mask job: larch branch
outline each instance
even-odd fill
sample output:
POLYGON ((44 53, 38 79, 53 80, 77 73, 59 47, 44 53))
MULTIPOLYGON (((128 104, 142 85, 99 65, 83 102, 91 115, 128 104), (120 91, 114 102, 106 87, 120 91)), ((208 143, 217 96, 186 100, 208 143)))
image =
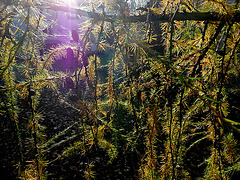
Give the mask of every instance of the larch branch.
MULTIPOLYGON (((122 19, 121 19, 122 17, 115 15, 105 15, 98 13, 94 12, 90 12, 75 8, 73 8, 66 6, 54 5, 50 5, 50 9, 57 11, 69 12, 75 14, 86 17, 93 18, 97 21, 102 21, 113 22, 118 20, 122 20, 128 22, 134 23, 137 22, 146 22, 147 18, 147 14, 128 16, 126 16, 122 19)), ((216 12, 179 12, 175 13, 174 20, 179 21, 191 20, 196 21, 220 21, 224 19, 231 19, 232 22, 240 22, 240 12, 238 11, 237 11, 232 13, 232 17, 228 17, 228 15, 222 14, 220 14, 216 12)), ((170 13, 168 14, 156 14, 158 15, 151 14, 149 17, 149 21, 154 22, 168 22, 170 21, 173 14, 174 13, 170 13)))

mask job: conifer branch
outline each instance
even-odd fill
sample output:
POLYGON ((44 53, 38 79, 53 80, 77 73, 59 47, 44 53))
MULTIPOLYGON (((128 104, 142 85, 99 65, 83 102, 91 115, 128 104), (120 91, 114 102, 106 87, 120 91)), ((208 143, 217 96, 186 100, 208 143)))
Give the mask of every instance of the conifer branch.
MULTIPOLYGON (((129 16, 125 16, 122 20, 128 22, 134 23, 139 22, 146 22, 148 18, 149 23, 150 22, 167 22, 171 21, 171 17, 174 15, 174 19, 172 19, 172 20, 181 21, 191 20, 196 21, 220 21, 224 19, 230 19, 234 22, 240 22, 240 11, 236 11, 231 13, 233 17, 228 17, 230 16, 226 14, 226 15, 215 12, 180 12, 164 14, 151 14, 150 13, 149 18, 147 13, 145 14, 129 16)), ((55 11, 59 11, 68 12, 82 16, 92 18, 96 21, 103 21, 112 22, 116 21, 121 20, 121 16, 111 15, 104 15, 99 13, 87 11, 75 8, 72 8, 68 6, 54 5, 50 5, 48 8, 55 11)))

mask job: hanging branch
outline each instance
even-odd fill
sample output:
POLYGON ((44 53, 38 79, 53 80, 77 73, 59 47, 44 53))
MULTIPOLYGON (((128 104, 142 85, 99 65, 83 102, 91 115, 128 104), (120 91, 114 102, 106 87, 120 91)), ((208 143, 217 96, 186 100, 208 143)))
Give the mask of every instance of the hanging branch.
POLYGON ((217 27, 214 35, 210 40, 208 44, 202 51, 202 52, 193 68, 192 72, 191 77, 195 77, 194 76, 199 74, 200 73, 202 68, 201 63, 201 62, 207 53, 210 48, 217 38, 219 34, 224 26, 226 22, 227 21, 221 21, 218 27, 217 27))
MULTIPOLYGON (((95 80, 94 95, 95 103, 96 113, 97 115, 98 109, 98 101, 97 96, 98 80, 98 72, 97 61, 97 57, 96 54, 94 58, 95 74, 95 80)), ((96 53, 100 50, 97 49, 99 49, 99 45, 103 30, 104 25, 104 21, 103 20, 100 27, 100 31, 98 35, 98 38, 96 46, 97 46, 96 53)), ((96 134, 92 136, 94 136, 94 138, 96 138, 98 134, 98 119, 96 118, 94 122, 95 122, 96 130, 96 134)), ((105 14, 104 9, 103 7, 103 15, 105 14)), ((94 139, 96 140, 98 139, 96 139, 94 139)))
POLYGON ((16 49, 11 57, 11 55, 9 55, 8 61, 6 66, 0 69, 1 70, 0 75, 1 78, 3 76, 5 72, 14 61, 14 60, 16 56, 19 51, 19 50, 24 42, 25 39, 29 30, 30 12, 30 6, 27 11, 27 15, 25 19, 27 23, 26 24, 26 28, 22 36, 22 37, 18 43, 16 47, 15 46, 12 48, 17 48, 16 49))
MULTIPOLYGON (((174 141, 173 138, 174 134, 172 124, 173 126, 173 98, 171 92, 173 88, 172 80, 172 76, 170 76, 170 86, 169 101, 168 99, 170 106, 169 104, 170 112, 170 117, 169 132, 170 150, 171 154, 172 172, 172 179, 175 179, 176 172, 175 169, 177 161, 176 160, 178 159, 174 159, 173 146, 174 141)), ((181 0, 180 0, 176 9, 174 13, 170 13, 173 15, 170 18, 170 45, 169 49, 170 57, 170 62, 172 62, 173 54, 173 44, 174 26, 174 21, 175 17, 178 12, 181 2, 181 0)))
MULTIPOLYGON (((178 77, 183 85, 188 88, 191 89, 192 93, 197 96, 202 100, 205 105, 209 107, 215 116, 219 118, 219 120, 221 123, 225 123, 227 125, 234 131, 239 134, 240 134, 240 130, 233 125, 232 125, 231 121, 230 121, 222 116, 208 101, 210 98, 207 97, 202 95, 195 89, 194 88, 185 77, 185 76, 176 71, 176 69, 170 66, 172 65, 167 61, 166 61, 160 57, 155 54, 154 52, 147 48, 142 46, 139 44, 140 47, 144 48, 144 50, 153 56, 157 59, 161 61, 164 65, 172 70, 176 77, 178 77)), ((234 58, 235 53, 240 42, 240 37, 235 43, 233 50, 232 50, 230 58, 226 66, 224 76, 225 76, 230 65, 230 63, 234 58)), ((240 34, 239 32, 238 35, 240 34)), ((212 102, 212 99, 211 100, 212 102)), ((168 106, 168 103, 167 104, 168 106)))
POLYGON ((151 30, 152 26, 151 28, 152 25, 149 21, 150 12, 152 15, 151 9, 150 11, 150 7, 149 6, 148 10, 146 24, 147 22, 147 31, 146 29, 147 34, 146 34, 148 39, 148 43, 149 43, 151 36, 151 30))
POLYGON ((205 40, 205 37, 208 26, 209 21, 205 21, 204 24, 204 28, 202 32, 202 42, 206 41, 205 40))
MULTIPOLYGON (((233 24, 231 23, 228 28, 227 31, 226 36, 224 42, 223 53, 221 61, 221 72, 219 82, 220 80, 220 85, 217 97, 217 101, 221 100, 220 99, 220 95, 222 91, 224 84, 225 77, 224 70, 224 63, 227 47, 227 42, 230 32, 231 29, 233 24)), ((224 37, 224 34, 223 35, 224 37)))
MULTIPOLYGON (((223 75, 223 82, 224 80, 226 77, 225 78, 226 75, 231 62, 234 58, 236 56, 234 56, 238 46, 240 42, 240 38, 234 43, 234 47, 231 52, 229 60, 227 63, 226 67, 225 68, 224 67, 225 71, 223 75)), ((240 34, 240 31, 237 35, 237 38, 240 34)))
POLYGON ((176 148, 176 159, 178 158, 178 154, 181 146, 182 140, 182 127, 183 119, 184 107, 183 103, 184 93, 184 89, 185 88, 181 89, 180 96, 179 111, 179 129, 177 137, 176 148))
POLYGON ((31 97, 35 94, 34 93, 31 88, 32 88, 32 83, 30 83, 28 87, 29 98, 29 102, 31 114, 31 120, 33 124, 33 128, 32 126, 33 132, 34 148, 34 153, 36 164, 37 171, 37 175, 38 179, 40 179, 39 170, 40 170, 39 167, 39 161, 38 156, 39 156, 37 144, 37 123, 35 118, 34 107, 33 97, 31 97))
MULTIPOLYGON (((96 106, 97 108, 97 91, 98 77, 98 73, 97 60, 97 56, 95 55, 94 59, 95 73, 95 78, 96 76, 95 83, 95 88, 94 93, 96 106)), ((96 53, 100 50, 97 49, 99 49, 99 45, 103 30, 104 25, 104 21, 103 21, 100 27, 100 33, 99 31, 97 43, 96 45, 97 47, 96 53)))

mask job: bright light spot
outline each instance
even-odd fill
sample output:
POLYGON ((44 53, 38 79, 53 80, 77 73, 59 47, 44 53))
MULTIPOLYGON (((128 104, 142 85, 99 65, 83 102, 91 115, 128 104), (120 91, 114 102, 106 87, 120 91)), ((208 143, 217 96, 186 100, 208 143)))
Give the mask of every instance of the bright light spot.
POLYGON ((75 6, 76 4, 76 0, 62 0, 64 3, 69 5, 70 6, 75 6))

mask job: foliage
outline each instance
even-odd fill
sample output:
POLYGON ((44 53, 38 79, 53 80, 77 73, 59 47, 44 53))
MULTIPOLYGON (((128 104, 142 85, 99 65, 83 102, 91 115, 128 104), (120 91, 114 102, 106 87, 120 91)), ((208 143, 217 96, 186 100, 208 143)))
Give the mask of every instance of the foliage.
MULTIPOLYGON (((239 137, 239 104, 236 99, 240 97, 239 90, 239 34, 239 22, 234 22, 234 14, 238 9, 238 3, 211 0, 202 2, 196 1, 151 1, 138 14, 147 14, 146 22, 128 22, 126 17, 137 17, 136 3, 132 1, 104 1, 79 4, 79 8, 84 5, 92 16, 82 23, 78 31, 68 31, 72 41, 50 48, 44 48, 48 38, 58 36, 45 33, 55 22, 47 19, 47 9, 59 6, 56 1, 27 0, 15 1, 1 1, 0 15, 0 85, 1 105, 0 103, 1 131, 0 148, 4 149, 7 145, 12 148, 0 153, 9 157, 0 162, 10 164, 13 175, 23 179, 48 179, 55 173, 57 178, 68 179, 75 178, 96 179, 120 177, 127 179, 229 179, 239 174, 239 154, 238 145, 239 137), (217 12, 224 17, 219 21, 177 21, 173 19, 177 12, 217 12), (153 14, 171 14, 168 22, 150 21, 153 14), (107 14, 116 13, 116 20, 106 20, 107 14), (66 165, 59 169, 55 171, 54 167, 58 167, 61 163, 66 165), (67 175, 60 171, 67 167, 67 175), (9 159, 12 150, 15 156, 9 159), (107 171, 112 166, 112 173, 107 171), (52 128, 50 121, 54 124, 52 128)), ((65 6, 59 11, 69 11, 65 6)))

